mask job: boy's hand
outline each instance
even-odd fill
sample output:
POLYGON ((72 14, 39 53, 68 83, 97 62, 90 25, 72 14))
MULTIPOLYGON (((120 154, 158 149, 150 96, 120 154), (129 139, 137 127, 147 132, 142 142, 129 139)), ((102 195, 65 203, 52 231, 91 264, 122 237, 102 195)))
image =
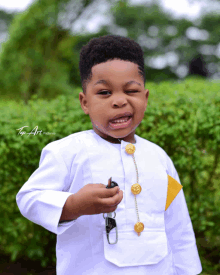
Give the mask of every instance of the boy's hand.
POLYGON ((76 193, 74 195, 77 202, 77 210, 80 216, 83 215, 87 215, 113 212, 116 210, 117 206, 121 201, 123 198, 123 191, 117 186, 113 188, 109 189, 106 188, 106 185, 102 184, 87 184, 76 193))

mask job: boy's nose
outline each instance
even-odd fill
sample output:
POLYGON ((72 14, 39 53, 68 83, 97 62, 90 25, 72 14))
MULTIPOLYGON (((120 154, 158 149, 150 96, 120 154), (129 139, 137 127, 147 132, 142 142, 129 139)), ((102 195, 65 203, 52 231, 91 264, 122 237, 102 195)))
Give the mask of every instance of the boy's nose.
POLYGON ((119 107, 123 106, 127 104, 127 99, 124 97, 118 97, 118 98, 113 100, 113 106, 118 106, 119 107))

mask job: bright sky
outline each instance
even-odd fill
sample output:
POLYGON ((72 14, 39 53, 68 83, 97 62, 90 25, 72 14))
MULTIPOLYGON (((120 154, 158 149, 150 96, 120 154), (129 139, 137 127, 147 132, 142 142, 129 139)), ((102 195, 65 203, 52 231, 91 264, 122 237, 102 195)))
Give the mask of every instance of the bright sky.
POLYGON ((33 0, 8 0, 4 1, 2 0, 0 3, 0 8, 8 11, 21 11, 25 10, 28 6, 30 4, 35 1, 33 0))
MULTIPOLYGON (((204 3, 204 1, 195 1, 194 4, 188 2, 191 0, 158 0, 162 5, 165 10, 172 12, 175 17, 185 17, 189 19, 193 19, 197 18, 200 14, 204 3)), ((111 23, 112 19, 103 13, 108 14, 108 12, 106 13, 106 9, 108 10, 109 5, 104 0, 100 2, 99 11, 94 16, 90 18, 89 22, 81 20, 76 22, 75 23, 72 30, 77 33, 78 32, 82 33, 83 32, 97 32, 103 23, 103 22, 107 22, 111 23)), ((31 4, 36 0, 5 0, 7 1, 0 0, 0 8, 4 9, 8 11, 22 11, 26 9, 31 4)), ((145 4, 150 2, 154 2, 156 0, 128 0, 131 5, 145 4)), ((124 33, 119 33, 122 35, 127 35, 124 33)))
MULTIPOLYGON (((178 16, 184 15, 188 17, 194 18, 198 16, 200 12, 200 10, 202 6, 201 2, 197 2, 194 4, 189 4, 189 0, 177 0, 179 1, 173 0, 160 0, 160 1, 165 8, 172 11, 178 16)), ((22 11, 26 9, 30 4, 34 2, 34 0, 9 0, 5 1, 1 1, 0 6, 0 8, 4 9, 8 11, 13 11, 17 10, 18 11, 22 11)), ((146 0, 130 0, 131 3, 146 3, 146 0)))
POLYGON ((190 18, 194 18, 198 16, 200 13, 202 7, 202 3, 200 2, 195 2, 194 4, 190 4, 188 0, 177 0, 179 1, 173 0, 161 0, 162 4, 166 9, 171 11, 178 16, 183 16, 183 15, 190 18))

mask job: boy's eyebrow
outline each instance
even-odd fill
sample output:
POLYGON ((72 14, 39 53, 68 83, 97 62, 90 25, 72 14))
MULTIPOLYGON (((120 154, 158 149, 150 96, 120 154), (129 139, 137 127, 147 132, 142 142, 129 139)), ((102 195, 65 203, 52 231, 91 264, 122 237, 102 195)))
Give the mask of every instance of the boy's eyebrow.
MULTIPOLYGON (((107 84, 108 86, 108 81, 101 79, 103 80, 98 80, 94 85, 94 86, 98 84, 107 84)), ((138 84, 140 87, 141 85, 141 84, 133 80, 130 81, 125 84, 124 83, 124 87, 125 87, 133 83, 138 84)))

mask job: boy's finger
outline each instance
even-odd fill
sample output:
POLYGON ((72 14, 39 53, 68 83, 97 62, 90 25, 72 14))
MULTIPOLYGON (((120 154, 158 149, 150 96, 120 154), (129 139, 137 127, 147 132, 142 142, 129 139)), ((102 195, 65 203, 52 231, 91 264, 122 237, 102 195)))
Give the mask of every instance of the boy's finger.
POLYGON ((104 184, 100 183, 96 183, 92 185, 96 188, 101 188, 99 187, 103 188, 104 187, 105 189, 106 185, 104 184))
POLYGON ((120 203, 122 199, 121 198, 121 194, 118 194, 117 192, 116 196, 107 198, 103 198, 102 203, 103 201, 103 205, 105 205, 107 207, 112 207, 116 206, 120 203))
POLYGON ((106 188, 100 189, 100 194, 102 198, 107 198, 115 196, 118 192, 119 194, 120 189, 117 185, 116 187, 108 189, 106 188))

